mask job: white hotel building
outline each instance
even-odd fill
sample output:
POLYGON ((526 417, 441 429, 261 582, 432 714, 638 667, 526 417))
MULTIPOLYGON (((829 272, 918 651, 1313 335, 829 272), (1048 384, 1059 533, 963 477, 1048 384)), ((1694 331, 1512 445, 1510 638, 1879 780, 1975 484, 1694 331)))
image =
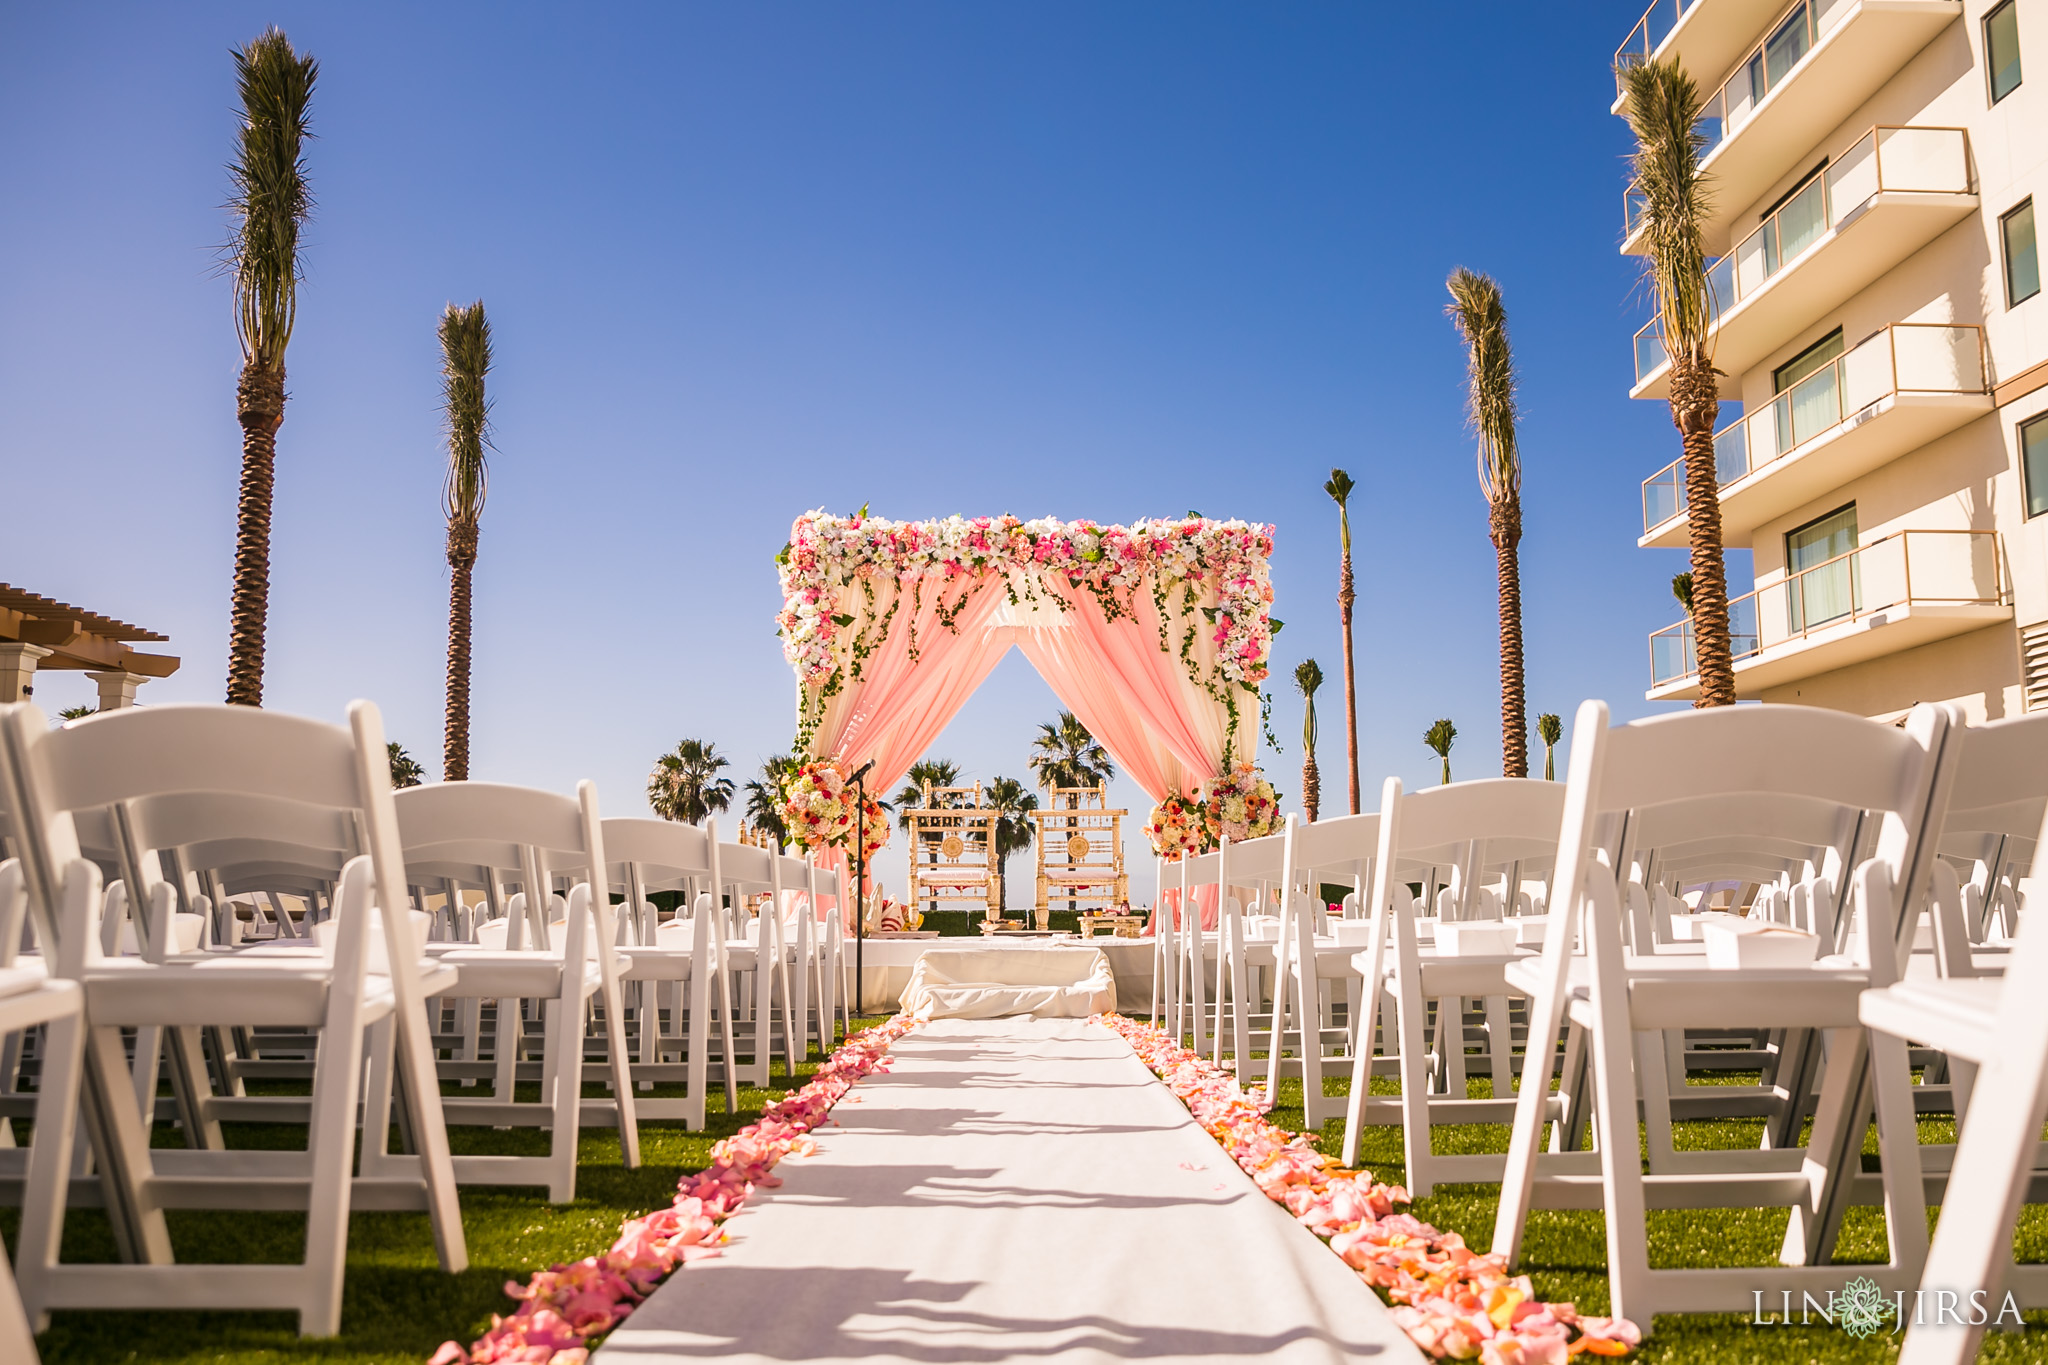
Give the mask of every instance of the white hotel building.
MULTIPOLYGON (((2048 210, 2048 0, 1657 0, 1620 52, 1677 56, 1708 93, 1714 204, 1708 239, 1718 304, 1715 345, 1723 408, 1717 444, 1725 544, 1754 551, 1754 591, 1732 582, 1736 684, 1741 698, 1819 705, 1890 719, 1920 701, 1961 701, 1977 721, 2048 708, 2048 296, 2043 296, 2035 203, 2048 210)), ((1643 480, 1644 548, 1687 545, 1682 469, 1674 463, 1643 480)), ((1652 700, 1695 697, 1691 642, 1683 622, 1651 635, 1652 700)), ((1654 323, 1636 335, 1633 398, 1662 400, 1668 371, 1654 323)), ((1638 251, 1630 200, 1623 253, 1638 251)))

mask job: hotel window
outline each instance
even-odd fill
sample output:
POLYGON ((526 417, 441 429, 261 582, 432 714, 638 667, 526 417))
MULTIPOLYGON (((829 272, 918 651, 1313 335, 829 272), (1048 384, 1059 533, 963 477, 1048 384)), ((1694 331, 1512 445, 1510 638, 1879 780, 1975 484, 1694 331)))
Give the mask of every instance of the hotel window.
POLYGON ((2034 207, 2029 199, 2002 217, 2000 222, 2009 308, 2032 297, 2040 291, 2040 281, 2034 207))
POLYGON ((2022 424, 2019 430, 2027 500, 2027 514, 2029 518, 2048 512, 2048 414, 2022 424))
POLYGON ((2008 0, 1983 19, 1984 43, 1992 104, 1997 103, 2022 83, 2022 71, 2017 25, 2017 0, 2008 0))

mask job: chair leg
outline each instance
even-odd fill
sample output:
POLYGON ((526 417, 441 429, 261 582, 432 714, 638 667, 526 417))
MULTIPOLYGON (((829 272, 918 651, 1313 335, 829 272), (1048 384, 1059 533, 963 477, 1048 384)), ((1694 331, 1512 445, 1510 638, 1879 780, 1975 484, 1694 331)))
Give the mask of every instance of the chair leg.
MULTIPOLYGON (((25 1330, 47 1329, 49 1316, 41 1307, 45 1274, 58 1263, 63 1222, 68 1199, 82 1080, 85 1022, 82 1013, 50 1022, 43 1035, 40 1082, 17 1245, 25 1330)), ((10 1351, 9 1359, 36 1360, 32 1342, 26 1354, 10 1351)), ((0 1347, 9 1346, 7 1327, 0 1323, 0 1347)))
MULTIPOLYGON (((1427 1005, 1404 980, 1396 1005, 1406 1187, 1416 1199, 1427 1196, 1433 1189, 1430 1167, 1432 1148, 1429 1099, 1428 1070, 1421 1015, 1427 1005)), ((1444 1002, 1439 1002, 1439 1023, 1445 1018, 1444 1002)))
POLYGON ((311 1175, 305 1248, 304 1296, 300 1305, 300 1335, 324 1337, 339 1334, 351 1190, 350 1168, 363 1066, 363 1030, 359 1027, 325 1028, 316 1057, 308 1145, 311 1175))
POLYGON ((639 1169, 641 1157, 630 1056, 628 1051, 618 983, 614 981, 605 986, 605 1024, 608 1058, 617 1113, 623 1164, 626 1169, 639 1169))
POLYGON ((553 1063, 543 1066, 544 1086, 550 1086, 553 1115, 550 1156, 552 1175, 549 1185, 549 1203, 564 1204, 574 1201, 580 1126, 582 1078, 582 1013, 575 974, 565 966, 563 973, 565 995, 550 1002, 546 1050, 553 1055, 553 1063))

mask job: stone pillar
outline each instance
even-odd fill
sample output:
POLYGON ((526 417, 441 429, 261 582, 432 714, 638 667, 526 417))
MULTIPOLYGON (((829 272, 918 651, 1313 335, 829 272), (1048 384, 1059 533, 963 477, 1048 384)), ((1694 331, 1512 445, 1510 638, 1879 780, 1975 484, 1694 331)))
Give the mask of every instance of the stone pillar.
POLYGON ((142 683, 150 680, 148 676, 119 670, 89 671, 85 675, 97 683, 99 695, 98 711, 105 712, 134 706, 136 691, 142 683))
POLYGON ((41 646, 17 642, 0 642, 0 704, 33 700, 33 681, 38 661, 52 654, 54 650, 41 646))

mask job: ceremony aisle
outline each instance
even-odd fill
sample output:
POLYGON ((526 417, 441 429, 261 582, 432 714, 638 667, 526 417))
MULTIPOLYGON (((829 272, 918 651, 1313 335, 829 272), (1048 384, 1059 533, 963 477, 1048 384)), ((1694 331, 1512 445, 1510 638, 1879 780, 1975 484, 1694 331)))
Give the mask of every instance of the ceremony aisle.
POLYGON ((728 1224, 725 1253, 671 1278, 598 1350, 600 1365, 638 1365, 710 1357, 739 1361, 977 1361, 1126 1358, 1420 1361, 1421 1357, 1376 1296, 1234 1166, 1121 1040, 1098 1024, 1074 1020, 934 1021, 894 1044, 890 1072, 867 1079, 836 1109, 814 1155, 781 1166, 782 1187, 758 1193, 728 1224))

